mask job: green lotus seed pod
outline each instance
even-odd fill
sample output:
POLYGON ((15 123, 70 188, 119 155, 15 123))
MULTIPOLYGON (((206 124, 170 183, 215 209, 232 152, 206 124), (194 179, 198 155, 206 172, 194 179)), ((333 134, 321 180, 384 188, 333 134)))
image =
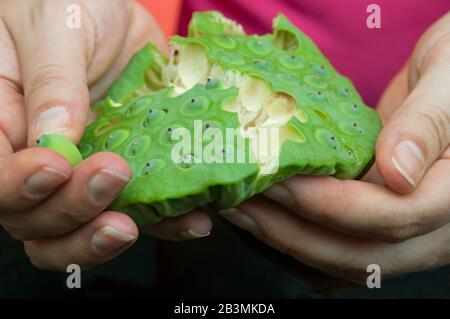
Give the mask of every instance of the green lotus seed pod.
POLYGON ((82 161, 82 156, 80 152, 76 146, 72 141, 65 137, 60 135, 54 134, 50 134, 48 135, 43 135, 38 138, 36 146, 43 148, 47 148, 54 151, 58 153, 68 160, 71 166, 75 166, 82 161))
POLYGON ((189 37, 172 37, 172 54, 167 60, 151 45, 144 47, 132 60, 119 79, 115 82, 104 100, 96 104, 95 109, 101 116, 87 128, 79 147, 84 157, 105 150, 118 153, 127 160, 133 171, 133 178, 110 207, 126 212, 139 224, 151 223, 187 212, 198 206, 209 204, 220 209, 232 207, 277 182, 296 174, 315 175, 329 175, 344 179, 357 178, 370 166, 374 158, 375 142, 381 128, 381 122, 376 112, 365 105, 349 79, 339 74, 311 40, 281 15, 274 20, 274 34, 258 36, 247 36, 239 25, 216 12, 194 13, 189 29, 189 37))

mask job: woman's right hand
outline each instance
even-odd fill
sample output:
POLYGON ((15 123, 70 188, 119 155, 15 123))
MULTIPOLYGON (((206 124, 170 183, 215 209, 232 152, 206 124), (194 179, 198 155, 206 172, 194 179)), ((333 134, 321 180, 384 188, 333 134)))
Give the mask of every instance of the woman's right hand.
MULTIPOLYGON (((41 268, 59 270, 65 270, 68 265, 75 263, 84 268, 102 263, 114 257, 132 245, 138 236, 138 228, 128 216, 120 212, 104 211, 131 178, 131 171, 126 161, 116 154, 106 152, 95 154, 72 168, 64 158, 50 150, 34 148, 36 138, 43 134, 54 133, 64 135, 77 144, 82 135, 88 119, 90 103, 101 97, 109 86, 118 76, 133 53, 150 40, 163 49, 165 40, 155 21, 134 1, 120 0, 77 1, 21 0, 8 0, 0 2, 0 62, 0 99, 1 103, 0 128, 0 225, 15 238, 24 241, 25 249, 33 264, 41 268), (80 28, 69 28, 66 23, 68 5, 79 5, 81 16, 80 28)), ((194 213, 146 229, 154 236, 171 239, 195 238, 195 233, 208 233, 212 224, 205 215, 194 213)))

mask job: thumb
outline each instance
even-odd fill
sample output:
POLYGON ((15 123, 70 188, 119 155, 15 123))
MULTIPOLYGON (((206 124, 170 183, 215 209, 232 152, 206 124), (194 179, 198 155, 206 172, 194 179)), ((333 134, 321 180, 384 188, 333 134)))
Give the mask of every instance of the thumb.
POLYGON ((33 24, 33 19, 24 19, 23 23, 12 26, 11 31, 15 40, 20 61, 27 114, 28 138, 28 145, 33 146, 41 134, 57 133, 65 136, 77 143, 82 135, 87 121, 89 106, 89 94, 86 71, 88 53, 86 36, 83 28, 77 29, 69 29, 65 24, 64 15, 59 12, 46 12, 55 19, 36 19, 33 24))
POLYGON ((428 64, 416 85, 402 105, 388 120, 379 137, 377 145, 377 167, 386 184, 393 190, 400 193, 406 193, 412 191, 417 186, 428 169, 441 155, 448 148, 450 141, 450 55, 447 51, 447 56, 440 56, 438 61, 428 64))

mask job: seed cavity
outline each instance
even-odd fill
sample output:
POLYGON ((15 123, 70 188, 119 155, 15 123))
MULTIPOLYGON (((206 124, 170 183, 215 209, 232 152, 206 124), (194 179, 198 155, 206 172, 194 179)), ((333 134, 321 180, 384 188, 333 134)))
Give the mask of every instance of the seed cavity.
POLYGON ((289 140, 298 143, 304 143, 306 139, 304 135, 299 128, 288 124, 280 129, 280 144, 281 146, 284 141, 289 140))
POLYGON ((299 49, 300 45, 299 41, 296 35, 292 32, 285 30, 277 30, 274 36, 274 37, 273 41, 276 46, 283 50, 288 51, 295 51, 299 49))
POLYGON ((314 112, 326 123, 330 123, 331 121, 330 117, 324 112, 318 109, 314 109, 314 112))

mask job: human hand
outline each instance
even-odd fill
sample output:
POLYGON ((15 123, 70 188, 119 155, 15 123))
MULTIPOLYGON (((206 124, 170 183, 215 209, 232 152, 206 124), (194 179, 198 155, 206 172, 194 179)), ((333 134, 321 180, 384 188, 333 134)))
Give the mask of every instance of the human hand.
MULTIPOLYGON (((131 170, 123 159, 112 153, 99 153, 87 159, 72 169, 64 158, 50 150, 33 148, 38 137, 46 132, 64 135, 77 143, 81 137, 88 120, 90 102, 100 98, 125 66, 132 54, 150 40, 164 50, 162 34, 154 21, 135 1, 117 0, 77 1, 13 0, 0 2, 0 95, 2 113, 0 117, 0 183, 5 186, 0 189, 0 224, 16 239, 24 240, 25 249, 32 262, 40 268, 63 270, 71 263, 76 263, 85 268, 101 263, 117 255, 130 246, 138 237, 138 229, 130 217, 118 212, 102 212, 125 185, 131 176, 131 170), (81 29, 71 29, 66 26, 67 6, 75 3, 81 7, 81 29)), ((175 227, 195 228, 190 223, 196 219, 195 214, 183 219, 168 230, 182 232, 175 227)))
POLYGON ((270 188, 262 195, 249 200, 233 210, 220 212, 226 219, 253 234, 264 242, 308 265, 338 277, 356 281, 365 281, 367 277, 366 269, 369 264, 379 264, 384 277, 410 272, 430 269, 450 263, 450 146, 450 13, 437 22, 423 35, 408 63, 386 90, 378 109, 385 125, 378 140, 376 166, 360 181, 343 181, 330 177, 318 177, 296 176, 270 188))

